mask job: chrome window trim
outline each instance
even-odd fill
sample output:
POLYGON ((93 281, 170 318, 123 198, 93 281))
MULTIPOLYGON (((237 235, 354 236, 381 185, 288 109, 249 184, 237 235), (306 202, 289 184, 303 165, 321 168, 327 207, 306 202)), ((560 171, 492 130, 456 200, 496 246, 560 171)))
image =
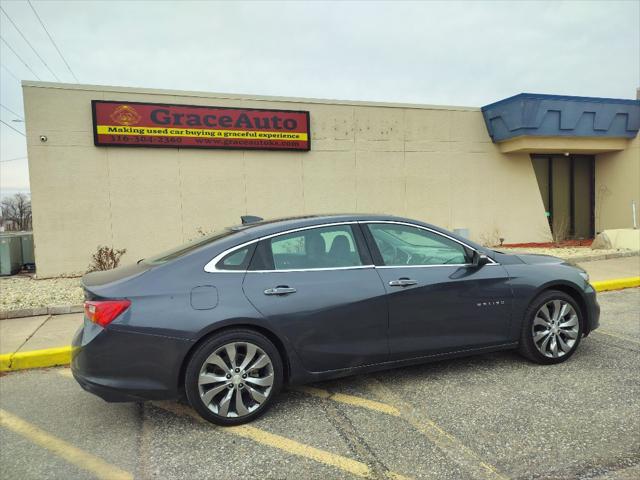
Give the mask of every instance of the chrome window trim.
MULTIPOLYGON (((449 239, 473 251, 477 251, 476 249, 450 236, 424 226, 406 222, 386 220, 368 220, 362 221, 354 220, 352 221, 335 222, 296 228, 263 236, 243 243, 225 250, 217 255, 204 266, 204 271, 208 273, 251 273, 294 272, 327 271, 372 268, 380 268, 384 269, 393 268, 418 268, 441 267, 468 267, 474 265, 469 263, 463 264, 444 264, 422 265, 361 265, 345 267, 317 268, 311 269, 261 270, 231 270, 217 269, 216 264, 226 256, 249 245, 268 239, 296 232, 319 228, 344 225, 373 224, 397 224, 422 229, 449 239)), ((491 263, 484 265, 486 266, 501 265, 488 257, 491 263)))
POLYGON ((272 270, 246 270, 245 273, 275 273, 298 272, 306 272, 327 271, 346 270, 369 269, 374 269, 377 267, 374 265, 357 265, 359 266, 337 267, 318 268, 302 269, 294 269, 272 270))
MULTIPOLYGON (((424 226, 406 222, 387 220, 368 220, 357 222, 361 224, 394 224, 407 226, 425 230, 448 239, 457 243, 473 251, 477 251, 476 249, 465 243, 453 237, 433 229, 424 226)), ((419 267, 431 267, 454 266, 471 266, 474 264, 468 263, 463 264, 441 264, 419 265, 386 265, 376 266, 376 268, 396 268, 419 267)), ((485 265, 485 266, 492 265, 499 265, 499 263, 494 261, 491 257, 487 256, 491 263, 485 265)))
MULTIPOLYGON (((470 267, 474 265, 471 263, 466 263, 464 264, 439 264, 417 265, 383 265, 375 266, 376 269, 387 269, 410 268, 422 268, 445 267, 470 267)), ((493 263, 489 263, 484 265, 483 267, 490 266, 497 266, 501 264, 495 262, 493 263)))
POLYGON ((216 268, 217 263, 223 258, 237 250, 258 242, 272 238, 296 232, 319 228, 344 225, 357 225, 358 221, 351 221, 335 222, 296 228, 263 236, 230 248, 217 255, 204 266, 204 271, 210 273, 236 273, 259 272, 263 273, 268 272, 312 271, 331 270, 339 270, 367 267, 371 267, 374 265, 368 266, 359 265, 348 267, 340 267, 317 269, 301 269, 273 270, 225 270, 216 268))

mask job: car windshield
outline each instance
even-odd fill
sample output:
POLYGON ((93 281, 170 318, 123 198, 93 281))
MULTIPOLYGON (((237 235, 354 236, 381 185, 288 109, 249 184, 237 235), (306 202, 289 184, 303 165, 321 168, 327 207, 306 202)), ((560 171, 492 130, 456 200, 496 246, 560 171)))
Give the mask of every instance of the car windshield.
POLYGON ((146 264, 158 265, 181 257, 199 248, 231 235, 238 234, 238 232, 228 229, 221 232, 216 232, 206 236, 192 240, 187 243, 156 255, 142 260, 140 261, 146 264))

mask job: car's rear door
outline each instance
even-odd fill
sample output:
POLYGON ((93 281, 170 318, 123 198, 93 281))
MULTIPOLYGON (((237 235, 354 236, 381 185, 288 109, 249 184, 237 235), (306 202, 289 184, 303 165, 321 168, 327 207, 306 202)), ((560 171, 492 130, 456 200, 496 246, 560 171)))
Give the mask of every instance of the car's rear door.
POLYGON ((480 267, 470 265, 470 250, 454 239, 420 226, 393 222, 373 222, 363 224, 368 241, 377 264, 376 268, 386 288, 389 312, 389 336, 391 359, 409 358, 506 343, 508 338, 511 308, 511 290, 507 283, 508 275, 503 267, 494 263, 480 267))
POLYGON ((244 278, 243 288, 247 297, 268 321, 291 342, 306 369, 313 372, 341 369, 386 361, 389 354, 387 335, 388 319, 384 286, 375 270, 358 224, 342 223, 301 229, 269 237, 260 242, 253 257, 252 263, 244 278))

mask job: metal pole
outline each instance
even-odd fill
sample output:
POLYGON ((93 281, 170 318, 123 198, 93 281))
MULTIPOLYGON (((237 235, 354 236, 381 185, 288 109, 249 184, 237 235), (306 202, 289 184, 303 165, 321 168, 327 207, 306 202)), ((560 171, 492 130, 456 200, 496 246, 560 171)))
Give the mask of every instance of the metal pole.
POLYGON ((632 208, 633 224, 633 228, 636 229, 638 228, 637 224, 636 207, 635 200, 632 200, 632 208))

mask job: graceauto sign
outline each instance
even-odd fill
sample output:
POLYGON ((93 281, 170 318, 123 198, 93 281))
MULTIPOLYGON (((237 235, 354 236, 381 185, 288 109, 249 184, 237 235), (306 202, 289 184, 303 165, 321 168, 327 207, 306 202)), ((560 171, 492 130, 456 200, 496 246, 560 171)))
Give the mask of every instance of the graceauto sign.
POLYGON ((309 151, 310 147, 310 132, 309 111, 299 111, 231 108, 92 100, 94 144, 100 146, 243 149, 309 151))

